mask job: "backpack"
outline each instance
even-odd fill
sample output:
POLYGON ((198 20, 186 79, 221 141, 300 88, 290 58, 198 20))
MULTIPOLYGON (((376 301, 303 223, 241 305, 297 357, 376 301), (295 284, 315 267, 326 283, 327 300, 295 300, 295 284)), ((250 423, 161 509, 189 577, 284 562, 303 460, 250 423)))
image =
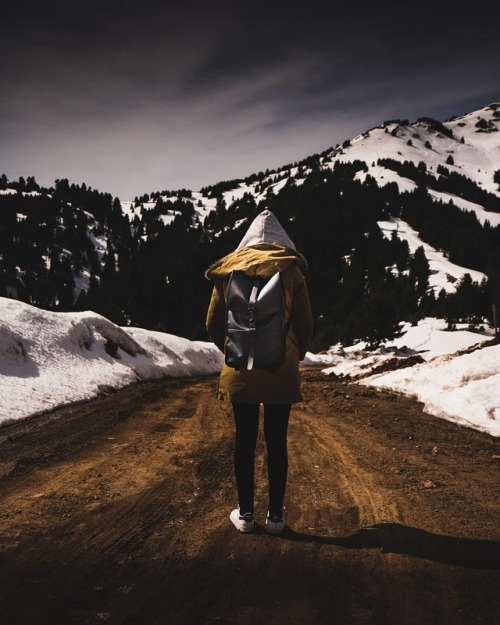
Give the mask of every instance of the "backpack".
POLYGON ((229 277, 226 298, 226 325, 225 364, 236 369, 265 369, 272 370, 282 364, 285 358, 285 345, 287 329, 285 325, 285 294, 280 272, 267 279, 256 276, 249 276, 243 272, 234 270, 229 277))

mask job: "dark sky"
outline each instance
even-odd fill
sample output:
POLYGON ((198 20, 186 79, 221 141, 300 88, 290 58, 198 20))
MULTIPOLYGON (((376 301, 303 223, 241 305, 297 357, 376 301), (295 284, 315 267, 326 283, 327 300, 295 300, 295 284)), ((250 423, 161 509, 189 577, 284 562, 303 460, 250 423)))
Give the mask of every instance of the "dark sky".
POLYGON ((280 166, 333 146, 390 118, 416 119, 425 115, 443 120, 484 106, 500 98, 500 45, 498 10, 476 2, 462 10, 450 4, 448 9, 438 9, 434 4, 386 3, 364 7, 359 3, 279 2, 139 2, 67 2, 51 1, 2 8, 0 15, 0 48, 2 71, 0 102, 0 171, 11 179, 31 175, 48 186, 61 177, 115 194, 126 200, 150 191, 186 187, 198 191, 201 186, 280 166))

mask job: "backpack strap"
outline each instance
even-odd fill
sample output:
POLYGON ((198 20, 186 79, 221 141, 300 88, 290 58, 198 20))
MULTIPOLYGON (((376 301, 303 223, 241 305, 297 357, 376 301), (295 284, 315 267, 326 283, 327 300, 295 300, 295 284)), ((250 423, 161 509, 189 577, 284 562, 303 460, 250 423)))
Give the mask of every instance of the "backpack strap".
POLYGON ((255 333, 256 327, 254 313, 255 306, 259 290, 260 283, 260 279, 256 276, 250 295, 248 308, 249 314, 249 328, 250 332, 249 337, 249 351, 247 365, 247 370, 253 369, 255 353, 255 333))

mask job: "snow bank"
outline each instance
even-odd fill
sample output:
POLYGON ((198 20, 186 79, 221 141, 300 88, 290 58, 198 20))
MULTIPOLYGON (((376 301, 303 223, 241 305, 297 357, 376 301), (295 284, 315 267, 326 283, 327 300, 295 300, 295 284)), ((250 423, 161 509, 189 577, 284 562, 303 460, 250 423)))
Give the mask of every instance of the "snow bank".
POLYGON ((25 417, 75 401, 90 399, 110 390, 120 388, 138 380, 170 376, 174 377, 210 374, 220 370, 222 359, 219 352, 212 343, 192 341, 167 334, 134 328, 120 328, 102 316, 89 311, 78 313, 56 313, 42 310, 15 300, 0 297, 0 424, 25 417))
POLYGON ((398 392, 414 397, 424 403, 424 411, 435 416, 488 433, 493 436, 500 436, 500 345, 482 347, 474 352, 455 356, 451 355, 437 357, 428 363, 363 379, 363 384, 398 392))
POLYGON ((400 337, 383 345, 377 350, 368 350, 365 342, 348 347, 335 346, 320 354, 307 354, 303 364, 320 366, 325 374, 400 393, 416 398, 424 404, 424 411, 437 417, 485 432, 493 436, 500 436, 500 345, 491 346, 492 332, 472 332, 464 325, 453 331, 446 330, 446 321, 428 317, 414 326, 407 323, 402 325, 402 333, 400 337), (375 372, 385 367, 391 371, 382 373, 375 372), (473 347, 478 348, 468 353, 461 353, 473 347), (413 364, 417 359, 421 364, 413 364))

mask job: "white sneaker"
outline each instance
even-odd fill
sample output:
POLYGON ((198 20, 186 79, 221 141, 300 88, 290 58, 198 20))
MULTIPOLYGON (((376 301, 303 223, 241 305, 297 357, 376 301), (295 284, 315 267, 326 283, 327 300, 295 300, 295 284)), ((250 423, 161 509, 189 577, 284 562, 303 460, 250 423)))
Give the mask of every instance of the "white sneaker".
POLYGON ((230 519, 237 529, 241 532, 246 533, 250 533, 254 531, 254 518, 252 513, 248 512, 241 516, 238 508, 233 510, 230 514, 230 519))
POLYGON ((284 518, 284 509, 281 515, 277 513, 273 513, 271 514, 268 512, 266 520, 266 529, 267 533, 275 535, 280 535, 283 531, 286 525, 284 518))

